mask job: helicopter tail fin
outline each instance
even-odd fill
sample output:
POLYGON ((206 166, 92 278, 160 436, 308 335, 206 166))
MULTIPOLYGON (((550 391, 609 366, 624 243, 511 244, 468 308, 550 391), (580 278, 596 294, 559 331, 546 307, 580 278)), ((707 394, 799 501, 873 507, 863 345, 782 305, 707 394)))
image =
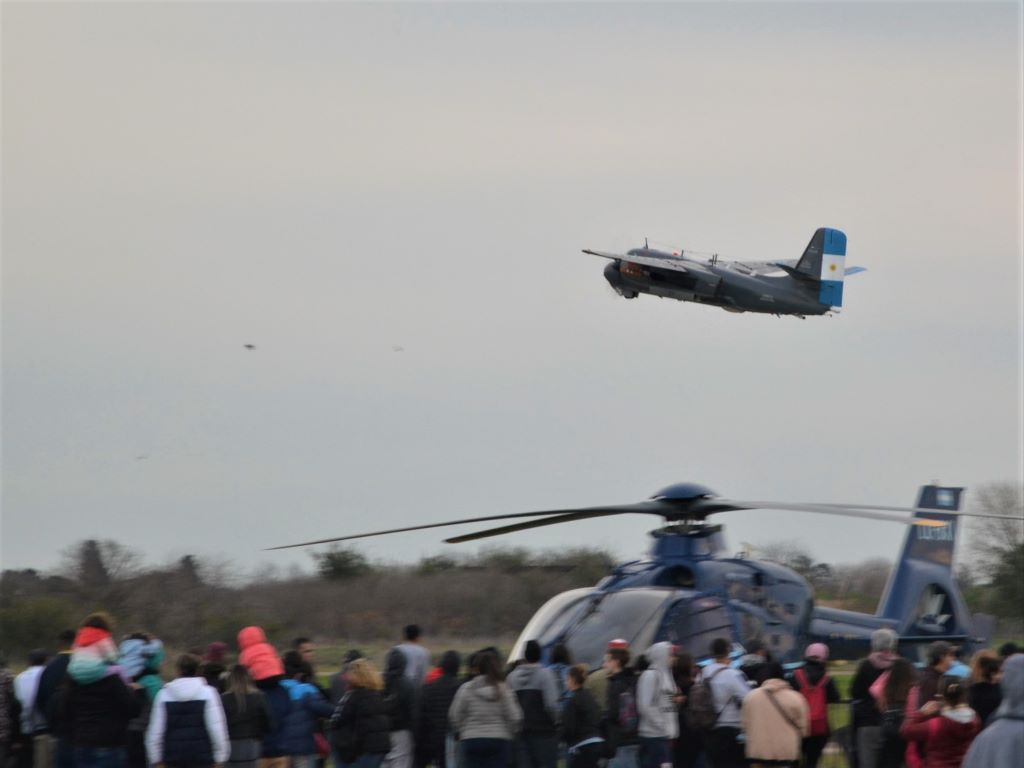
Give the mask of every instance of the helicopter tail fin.
POLYGON ((842 307, 843 280, 846 273, 845 262, 847 239, 843 231, 827 228, 819 228, 815 232, 795 268, 796 272, 808 279, 819 282, 819 301, 823 304, 835 307, 842 307))
POLYGON ((920 512, 916 516, 944 522, 942 527, 907 526, 902 550, 880 601, 877 616, 898 621, 900 635, 921 638, 951 638, 970 634, 970 621, 968 612, 954 580, 952 565, 959 520, 955 513, 959 510, 963 488, 930 486, 920 488, 916 508, 936 511, 920 512))

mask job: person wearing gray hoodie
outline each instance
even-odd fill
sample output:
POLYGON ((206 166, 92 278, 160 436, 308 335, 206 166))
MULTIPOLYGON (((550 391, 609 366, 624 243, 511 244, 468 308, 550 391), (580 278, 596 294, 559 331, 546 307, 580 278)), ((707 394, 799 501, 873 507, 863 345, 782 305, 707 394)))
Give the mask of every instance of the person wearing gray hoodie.
POLYGON ((498 659, 492 652, 481 652, 476 655, 475 663, 477 675, 458 689, 449 711, 449 721, 460 739, 463 768, 505 768, 508 762, 512 740, 518 732, 523 718, 522 712, 514 693, 502 679, 498 659))
POLYGON ((659 768, 672 764, 671 742, 678 737, 678 709, 680 698, 671 667, 673 652, 672 643, 660 642, 651 646, 645 654, 649 666, 638 678, 636 692, 636 706, 638 718, 637 730, 640 747, 640 768, 659 768))
POLYGON ((531 640, 526 643, 523 661, 508 676, 507 683, 516 695, 523 714, 522 731, 515 740, 515 763, 518 768, 555 768, 558 760, 558 747, 557 726, 559 711, 559 684, 554 672, 540 664, 541 648, 537 641, 531 640))
POLYGON ((1021 757, 1024 753, 1024 654, 1018 653, 1007 658, 1004 663, 1001 684, 1003 699, 988 725, 975 739, 965 757, 962 768, 1012 768, 1019 765, 1021 757))

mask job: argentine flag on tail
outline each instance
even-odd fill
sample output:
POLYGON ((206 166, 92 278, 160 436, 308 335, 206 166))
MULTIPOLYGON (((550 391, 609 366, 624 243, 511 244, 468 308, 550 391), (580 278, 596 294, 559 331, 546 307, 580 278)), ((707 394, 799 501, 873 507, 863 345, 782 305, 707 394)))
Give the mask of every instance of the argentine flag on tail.
POLYGON ((836 307, 842 307, 843 282, 845 271, 845 259, 847 238, 843 232, 833 229, 825 229, 821 256, 819 301, 824 304, 836 307))

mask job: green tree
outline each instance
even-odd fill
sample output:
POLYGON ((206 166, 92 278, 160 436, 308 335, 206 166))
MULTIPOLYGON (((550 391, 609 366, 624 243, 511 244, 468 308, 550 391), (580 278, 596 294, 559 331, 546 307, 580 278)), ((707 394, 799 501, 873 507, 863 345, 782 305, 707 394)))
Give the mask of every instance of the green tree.
POLYGON ((970 518, 969 554, 971 558, 971 572, 980 581, 987 584, 984 601, 987 610, 1002 618, 1021 618, 1024 614, 1024 488, 1017 484, 1003 483, 981 487, 976 494, 972 506, 975 511, 1005 516, 1001 518, 970 518))
POLYGON ((365 556, 354 548, 332 547, 328 551, 311 553, 316 565, 318 573, 323 579, 335 581, 349 579, 365 575, 371 572, 372 568, 365 556))

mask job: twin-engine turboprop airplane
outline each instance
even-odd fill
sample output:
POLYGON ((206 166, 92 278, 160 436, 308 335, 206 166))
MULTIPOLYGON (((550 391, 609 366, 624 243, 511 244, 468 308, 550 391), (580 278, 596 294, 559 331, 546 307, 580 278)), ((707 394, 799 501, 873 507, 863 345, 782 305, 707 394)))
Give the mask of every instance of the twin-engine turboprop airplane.
POLYGON ((774 262, 721 262, 716 255, 698 260, 684 251, 666 252, 644 246, 621 254, 584 249, 584 253, 613 260, 605 267, 604 275, 616 292, 628 299, 636 298, 640 293, 716 306, 732 312, 753 312, 804 317, 838 311, 842 305, 843 277, 865 270, 860 267, 844 267, 847 237, 837 229, 820 228, 815 233, 800 259, 774 262))

